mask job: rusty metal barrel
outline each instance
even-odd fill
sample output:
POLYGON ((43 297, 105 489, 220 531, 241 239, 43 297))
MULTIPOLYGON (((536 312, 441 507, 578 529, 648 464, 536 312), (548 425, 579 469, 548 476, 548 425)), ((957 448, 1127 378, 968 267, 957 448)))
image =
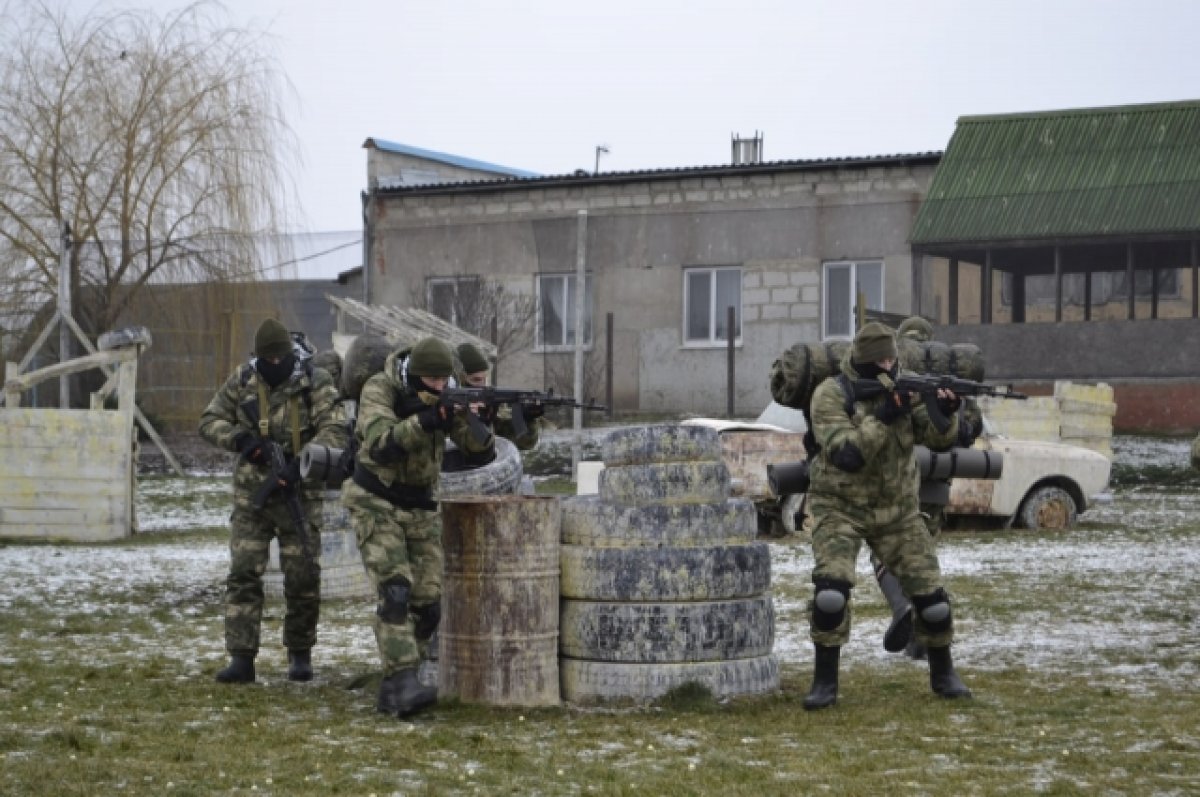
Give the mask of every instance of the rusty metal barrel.
POLYGON ((561 702, 558 663, 560 566, 559 562, 560 502, 552 497, 502 495, 454 498, 442 502, 444 566, 442 616, 439 632, 439 695, 471 702, 509 706, 556 706, 561 702))

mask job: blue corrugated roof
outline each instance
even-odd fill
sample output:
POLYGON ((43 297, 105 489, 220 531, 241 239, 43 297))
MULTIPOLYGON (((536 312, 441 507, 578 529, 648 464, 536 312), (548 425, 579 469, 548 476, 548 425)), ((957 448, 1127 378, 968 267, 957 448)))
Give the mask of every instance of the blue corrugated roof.
POLYGON ((943 155, 939 150, 918 153, 773 161, 759 163, 677 167, 615 172, 589 172, 581 169, 572 174, 556 175, 533 175, 529 176, 416 185, 379 185, 378 193, 420 193, 427 194, 481 190, 503 190, 516 185, 527 185, 531 182, 540 185, 562 185, 612 183, 697 176, 708 176, 818 170, 834 168, 859 168, 884 165, 936 165, 943 155))
POLYGON ((377 149, 441 162, 458 167, 496 173, 518 178, 534 178, 541 177, 539 173, 499 165, 479 160, 421 148, 376 138, 368 138, 364 143, 364 147, 373 147, 377 149))

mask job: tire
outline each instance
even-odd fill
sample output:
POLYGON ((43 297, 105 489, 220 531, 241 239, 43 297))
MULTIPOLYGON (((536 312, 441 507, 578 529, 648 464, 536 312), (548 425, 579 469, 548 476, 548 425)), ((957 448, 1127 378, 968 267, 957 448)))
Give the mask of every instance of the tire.
POLYGON ((774 614, 771 596, 766 595, 742 600, 675 603, 621 603, 567 600, 561 603, 559 649, 562 656, 575 659, 631 663, 692 662, 752 658, 770 654, 773 647, 774 614))
POLYGON ((771 693, 779 690, 779 667, 774 655, 713 662, 635 664, 588 661, 560 658, 560 675, 563 700, 575 703, 590 703, 614 700, 630 700, 638 702, 649 702, 686 683, 693 682, 703 684, 718 698, 771 693))
POLYGON ((619 429, 609 433, 602 442, 602 457, 606 467, 674 462, 720 461, 722 452, 719 436, 716 430, 708 427, 661 424, 648 426, 619 429))
POLYGON ((742 545, 672 548, 597 548, 564 544, 560 549, 561 570, 560 593, 563 598, 598 601, 710 601, 752 597, 768 591, 770 584, 770 553, 768 544, 760 542, 742 545))
POLYGON ((1067 530, 1075 524, 1077 517, 1077 507, 1075 501, 1067 491, 1061 488, 1052 486, 1044 486, 1035 489, 1024 499, 1018 513, 1021 525, 1029 529, 1067 530))
POLYGON ((608 503, 593 495, 565 499, 562 504, 561 540, 564 544, 588 546, 600 548, 695 547, 743 544, 753 542, 756 535, 756 511, 753 503, 746 499, 736 499, 708 504, 653 505, 630 507, 608 503))
POLYGON ((439 500, 458 496, 514 494, 518 492, 522 476, 522 464, 519 451, 512 442, 504 438, 496 437, 495 442, 496 457, 492 462, 480 468, 440 474, 437 496, 439 500))
POLYGON ((614 503, 630 506, 653 504, 719 503, 730 497, 731 475, 723 462, 672 462, 640 465, 606 466, 599 474, 599 493, 602 499, 614 503))

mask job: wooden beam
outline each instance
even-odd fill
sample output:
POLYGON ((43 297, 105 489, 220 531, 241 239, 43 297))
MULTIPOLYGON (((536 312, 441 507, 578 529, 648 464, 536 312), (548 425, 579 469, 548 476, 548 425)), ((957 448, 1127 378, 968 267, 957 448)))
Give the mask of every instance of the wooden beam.
POLYGON ((1132 243, 1126 243, 1126 273, 1128 290, 1127 305, 1127 320, 1135 320, 1136 316, 1136 309, 1135 305, 1136 299, 1135 281, 1134 260, 1134 251, 1132 243))
POLYGON ((958 325, 959 275, 959 260, 955 257, 949 258, 948 297, 948 323, 952 325, 958 325))
POLYGON ((1056 323, 1063 321, 1063 273, 1062 264, 1061 247, 1055 246, 1053 250, 1053 257, 1055 284, 1055 319, 1056 323))

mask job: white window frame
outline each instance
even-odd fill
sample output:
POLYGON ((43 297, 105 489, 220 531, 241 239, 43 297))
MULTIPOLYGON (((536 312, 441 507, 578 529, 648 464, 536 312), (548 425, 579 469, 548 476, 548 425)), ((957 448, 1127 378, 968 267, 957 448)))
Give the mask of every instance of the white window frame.
POLYGON ((481 278, 477 276, 454 276, 450 277, 431 277, 426 279, 426 308, 437 315, 434 309, 433 291, 435 285, 453 285, 455 295, 451 305, 451 312, 452 318, 443 319, 456 326, 463 328, 457 317, 457 312, 459 303, 458 296, 459 285, 470 283, 479 283, 481 278))
POLYGON ((867 309, 882 311, 886 305, 886 264, 882 258, 874 259, 830 261, 823 264, 821 300, 822 307, 821 320, 822 339, 852 339, 855 333, 855 291, 851 289, 846 310, 847 316, 850 320, 850 327, 847 332, 831 331, 829 327, 831 315, 829 290, 831 285, 830 272, 834 270, 848 269, 850 274, 850 286, 857 286, 859 281, 858 270, 866 266, 877 266, 879 270, 879 307, 868 307, 867 309))
POLYGON ((717 312, 726 313, 726 308, 716 308, 717 295, 716 286, 716 276, 718 272, 735 272, 738 277, 738 298, 735 319, 737 334, 734 340, 735 347, 742 347, 744 320, 743 307, 744 301, 743 278, 743 270, 741 266, 707 266, 703 267, 683 267, 683 294, 681 339, 685 348, 705 348, 728 347, 728 339, 716 337, 717 321, 717 312), (688 338, 688 323, 690 303, 690 276, 705 272, 709 273, 709 318, 708 322, 709 336, 705 338, 688 338))
MULTIPOLYGON (((535 275, 535 293, 537 310, 535 324, 535 352, 573 351, 575 346, 574 342, 566 342, 568 331, 565 324, 568 307, 574 303, 575 299, 574 281, 576 277, 576 272, 548 272, 535 275), (563 286, 564 316, 563 343, 548 343, 543 340, 543 281, 550 279, 561 279, 563 286)), ((585 283, 584 350, 591 350, 594 339, 594 319, 592 311, 592 303, 588 296, 594 292, 595 286, 592 272, 585 272, 585 283)))

